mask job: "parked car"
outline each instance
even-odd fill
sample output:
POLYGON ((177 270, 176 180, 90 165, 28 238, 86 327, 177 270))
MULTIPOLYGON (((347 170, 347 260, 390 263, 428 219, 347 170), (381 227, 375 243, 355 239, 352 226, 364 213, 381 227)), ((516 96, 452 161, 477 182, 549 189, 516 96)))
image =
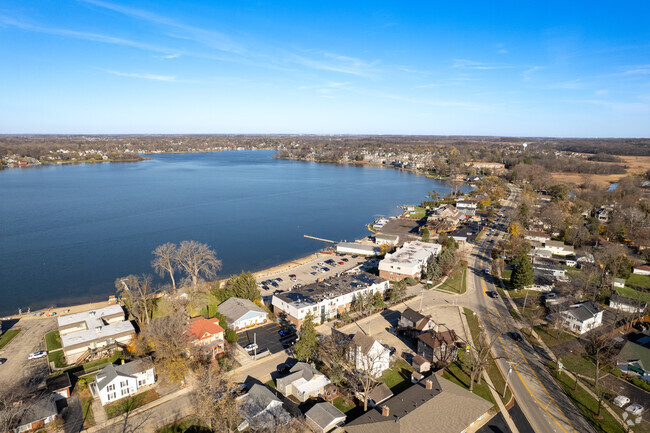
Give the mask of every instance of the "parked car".
POLYGON ((281 282, 284 280, 280 277, 279 277, 275 279, 275 281, 280 282, 281 282))
POLYGON ((297 278, 295 277, 290 277, 290 281, 295 282, 297 281, 297 278))
POLYGON ((488 275, 490 274, 490 270, 487 268, 485 268, 484 271, 485 274, 488 275))
POLYGON ((310 274, 315 276, 318 275, 317 272, 310 272, 310 274))
POLYGON ((312 269, 318 270, 319 268, 320 270, 319 266, 314 265, 313 267, 312 265, 312 269))
POLYGON ((517 332, 512 332, 511 335, 512 339, 515 341, 519 342, 523 340, 521 334, 517 332))
POLYGON ((638 404, 635 403, 627 407, 625 410, 635 416, 640 416, 643 412, 644 408, 642 405, 638 404))
POLYGON ((340 259, 344 262, 348 262, 350 260, 346 258, 344 258, 340 259))
POLYGON ((292 278, 297 278, 296 274, 290 274, 289 277, 292 278))
POLYGON ((325 263, 323 262, 318 262, 318 266, 323 267, 325 266, 325 263))
POLYGON ((326 272, 330 271, 330 268, 326 267, 321 268, 326 272))
POLYGON ((248 351, 252 351, 258 348, 258 345, 254 343, 250 343, 243 348, 248 351))
POLYGON ((28 357, 29 360, 38 359, 46 356, 47 355, 47 351, 39 351, 31 353, 30 353, 28 357))
POLYGON ((342 261, 339 261, 338 263, 339 265, 343 265, 346 263, 342 261))
POLYGON ((276 368, 277 372, 280 374, 285 374, 289 372, 291 368, 290 366, 285 363, 280 363, 276 368))
POLYGON ((627 397, 622 395, 618 395, 620 396, 615 397, 613 401, 614 404, 619 407, 622 408, 629 403, 630 403, 630 399, 627 397))
POLYGON ((6 358, 0 358, 0 365, 4 364, 7 360, 6 358))
POLYGON ((280 329, 278 332, 280 336, 285 336, 291 333, 291 331, 287 329, 280 329))

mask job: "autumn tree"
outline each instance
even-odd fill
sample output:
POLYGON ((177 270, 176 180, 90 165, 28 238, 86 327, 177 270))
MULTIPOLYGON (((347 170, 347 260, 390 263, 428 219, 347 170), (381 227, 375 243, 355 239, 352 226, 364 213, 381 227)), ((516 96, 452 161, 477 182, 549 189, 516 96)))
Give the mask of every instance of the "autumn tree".
POLYGON ((193 287, 196 287, 200 278, 208 280, 216 277, 217 273, 222 268, 222 261, 217 259, 216 252, 206 244, 191 240, 192 241, 182 241, 179 246, 176 257, 176 262, 180 269, 191 279, 193 287))
POLYGON ((299 341, 295 343, 294 348, 296 358, 301 361, 310 360, 314 358, 318 344, 317 335, 313 321, 313 315, 309 311, 304 320, 301 329, 301 333, 299 341))
POLYGON ((220 374, 217 368, 212 364, 207 364, 198 370, 196 378, 199 386, 194 387, 194 391, 192 395, 192 399, 195 409, 195 416, 205 424, 211 431, 228 432, 233 431, 239 422, 238 403, 236 399, 236 385, 231 382, 226 376, 220 374))
POLYGON ((168 274, 172 282, 172 289, 176 291, 176 285, 174 276, 177 266, 178 249, 176 244, 170 243, 166 243, 156 247, 152 253, 155 257, 151 264, 155 271, 162 277, 167 274, 168 274))
POLYGON ((126 277, 116 279, 115 285, 118 295, 124 302, 130 313, 135 319, 140 326, 149 324, 154 305, 156 290, 153 286, 151 276, 147 275, 138 276, 134 275, 129 275, 126 277))

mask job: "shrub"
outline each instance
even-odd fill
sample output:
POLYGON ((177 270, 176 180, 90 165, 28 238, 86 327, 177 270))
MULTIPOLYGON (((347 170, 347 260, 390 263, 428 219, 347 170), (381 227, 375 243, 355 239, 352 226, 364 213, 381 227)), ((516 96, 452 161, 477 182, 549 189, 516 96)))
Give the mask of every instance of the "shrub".
POLYGON ((228 329, 225 333, 225 338, 228 343, 232 344, 237 342, 238 341, 238 337, 237 333, 233 330, 228 329))
POLYGON ((405 281, 407 285, 411 286, 417 284, 417 282, 414 278, 410 277, 408 277, 403 281, 405 281))

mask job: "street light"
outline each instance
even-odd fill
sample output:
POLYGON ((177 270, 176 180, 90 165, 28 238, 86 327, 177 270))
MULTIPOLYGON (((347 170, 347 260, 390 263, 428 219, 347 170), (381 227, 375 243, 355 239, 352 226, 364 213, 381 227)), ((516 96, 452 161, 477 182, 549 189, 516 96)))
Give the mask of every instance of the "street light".
POLYGON ((502 394, 503 397, 505 397, 506 391, 508 385, 510 374, 512 373, 513 369, 513 365, 517 365, 511 361, 507 361, 509 365, 509 369, 508 370, 505 384, 503 393, 502 394))

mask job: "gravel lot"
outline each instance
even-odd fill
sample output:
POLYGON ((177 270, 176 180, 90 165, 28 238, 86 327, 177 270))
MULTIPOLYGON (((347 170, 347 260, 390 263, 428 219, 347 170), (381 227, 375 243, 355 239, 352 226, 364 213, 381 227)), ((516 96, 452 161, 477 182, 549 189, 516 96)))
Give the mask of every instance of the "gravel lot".
POLYGON ((56 319, 52 318, 22 319, 12 325, 12 329, 21 328, 21 332, 6 346, 0 352, 0 357, 7 358, 7 362, 0 366, 0 391, 24 384, 33 389, 39 385, 49 374, 47 357, 34 360, 28 360, 28 354, 40 350, 45 350, 44 334, 57 328, 56 319))

